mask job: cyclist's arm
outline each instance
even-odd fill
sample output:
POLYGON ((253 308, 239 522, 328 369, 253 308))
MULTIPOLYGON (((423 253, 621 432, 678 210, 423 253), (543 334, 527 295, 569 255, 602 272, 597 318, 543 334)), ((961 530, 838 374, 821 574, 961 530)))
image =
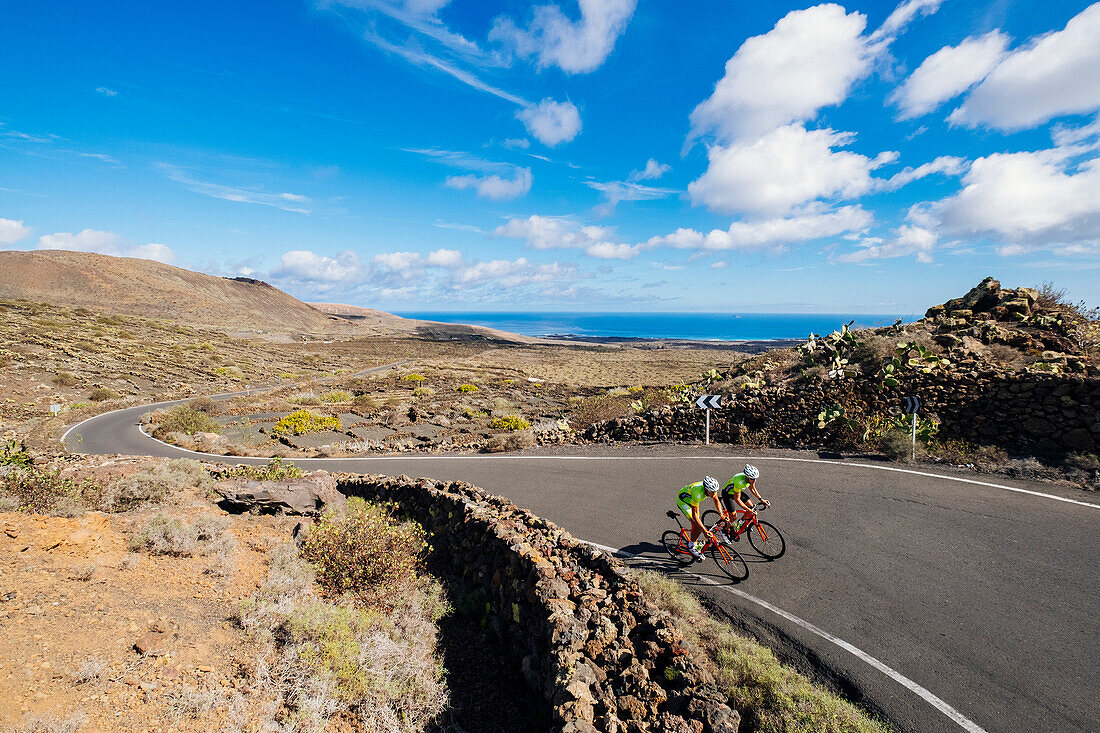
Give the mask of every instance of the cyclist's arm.
POLYGON ((720 517, 728 518, 729 515, 720 499, 720 491, 712 497, 715 505, 718 511, 720 517))
POLYGON ((755 486, 755 481, 749 487, 752 493, 758 500, 762 502, 766 505, 770 506, 770 502, 763 498, 757 490, 755 486))

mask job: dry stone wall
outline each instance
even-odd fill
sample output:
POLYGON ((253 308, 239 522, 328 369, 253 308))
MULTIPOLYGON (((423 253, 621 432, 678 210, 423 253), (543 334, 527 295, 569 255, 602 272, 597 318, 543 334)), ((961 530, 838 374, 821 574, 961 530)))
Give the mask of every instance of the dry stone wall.
POLYGON ((483 589, 488 595, 490 624, 521 664, 526 681, 545 701, 553 729, 565 733, 646 733, 657 730, 672 733, 737 733, 740 715, 730 708, 695 650, 686 646, 669 616, 646 602, 630 570, 617 560, 577 539, 552 523, 468 484, 399 477, 340 475, 339 488, 344 494, 374 501, 394 501, 432 534, 432 553, 449 561, 453 572, 471 586, 483 589))
MULTIPOLYGON (((921 398, 924 414, 934 414, 940 423, 940 437, 998 446, 1012 454, 1059 457, 1071 452, 1092 453, 1100 452, 1100 379, 1092 376, 987 371, 908 373, 900 387, 882 390, 870 379, 849 379, 768 387, 726 398, 722 409, 711 412, 711 439, 718 442, 741 443, 748 432, 765 430, 773 444, 794 447, 836 447, 836 426, 819 429, 816 425, 817 414, 827 405, 840 404, 849 416, 901 414, 906 395, 915 394, 921 398)), ((608 421, 589 427, 581 437, 590 441, 658 440, 687 441, 704 439, 704 417, 702 411, 691 407, 665 407, 632 417, 608 421)))

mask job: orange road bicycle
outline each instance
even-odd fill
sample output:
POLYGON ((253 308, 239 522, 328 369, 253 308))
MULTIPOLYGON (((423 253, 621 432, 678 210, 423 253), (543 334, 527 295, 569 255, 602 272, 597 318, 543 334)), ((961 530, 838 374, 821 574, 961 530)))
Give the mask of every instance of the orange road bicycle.
MULTIPOLYGON (((704 557, 709 556, 723 573, 737 583, 748 577, 748 566, 740 555, 736 551, 717 542, 712 534, 708 532, 708 539, 701 551, 704 557)), ((690 527, 684 527, 681 523, 679 514, 669 510, 666 515, 675 520, 680 528, 679 531, 668 529, 662 536, 662 543, 669 554, 680 565, 685 566, 697 560, 689 549, 690 539, 690 527)))
POLYGON ((785 541, 778 529, 768 522, 759 520, 758 514, 768 507, 758 503, 751 511, 737 509, 736 514, 741 515, 744 520, 740 529, 734 533, 732 523, 727 519, 719 515, 718 511, 714 509, 707 510, 702 517, 703 524, 711 533, 715 529, 721 530, 731 541, 735 541, 743 534, 748 533, 749 542, 758 553, 768 560, 775 560, 785 554, 785 541))

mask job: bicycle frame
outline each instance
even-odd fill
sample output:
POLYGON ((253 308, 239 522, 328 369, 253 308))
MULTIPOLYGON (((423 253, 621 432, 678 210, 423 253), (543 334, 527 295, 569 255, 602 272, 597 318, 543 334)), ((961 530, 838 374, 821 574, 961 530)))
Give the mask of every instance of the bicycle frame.
POLYGON ((750 510, 738 509, 735 510, 735 515, 741 515, 746 519, 739 530, 733 532, 733 526, 727 518, 723 517, 721 521, 733 536, 731 537, 739 537, 755 527, 764 541, 768 541, 768 536, 763 526, 758 523, 758 512, 766 508, 766 505, 759 505, 750 510))
MULTIPOLYGON (((666 514, 675 520, 680 528, 680 541, 677 547, 677 551, 687 554, 691 554, 688 545, 691 544, 690 533, 690 527, 684 527, 680 521, 679 515, 669 511, 666 514)), ((729 551, 721 543, 717 542, 713 535, 708 532, 707 541, 699 552, 704 553, 713 548, 717 548, 724 561, 727 563, 733 562, 733 558, 729 551)))

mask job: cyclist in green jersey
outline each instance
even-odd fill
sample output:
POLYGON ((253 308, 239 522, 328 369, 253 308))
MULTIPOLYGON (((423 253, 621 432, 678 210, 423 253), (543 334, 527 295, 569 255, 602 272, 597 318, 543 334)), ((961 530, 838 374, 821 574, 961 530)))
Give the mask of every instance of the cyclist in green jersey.
MULTIPOLYGON (((733 476, 723 489, 721 498, 725 509, 725 515, 732 522, 736 516, 735 511, 739 507, 743 510, 751 510, 754 505, 749 495, 749 491, 758 500, 766 506, 770 506, 770 502, 763 498, 757 491, 756 482, 760 475, 759 470, 754 466, 746 464, 742 473, 733 476)), ((724 535, 719 535, 719 541, 725 541, 724 535)), ((735 527, 735 531, 740 528, 740 521, 735 527)))
POLYGON ((706 533, 709 538, 710 534, 702 524, 699 509, 699 505, 706 496, 711 496, 719 513, 723 511, 722 506, 719 502, 718 494, 720 486, 717 480, 707 475, 703 480, 686 486, 678 492, 677 501, 677 506, 684 515, 689 518, 691 525, 690 541, 688 548, 694 557, 698 560, 704 559, 701 551, 702 543, 699 539, 700 534, 706 533))

